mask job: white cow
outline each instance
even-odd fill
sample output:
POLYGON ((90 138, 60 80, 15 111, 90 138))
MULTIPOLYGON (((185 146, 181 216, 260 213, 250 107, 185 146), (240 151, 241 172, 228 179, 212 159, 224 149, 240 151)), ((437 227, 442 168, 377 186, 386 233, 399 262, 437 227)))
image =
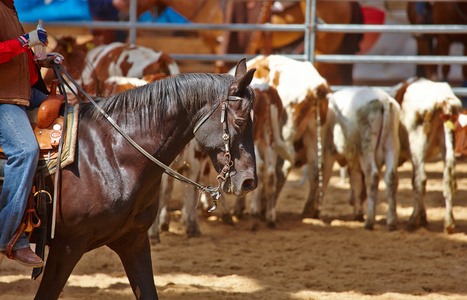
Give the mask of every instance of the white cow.
POLYGON ((396 229, 397 222, 396 203, 395 199, 398 185, 398 178, 397 169, 400 149, 399 136, 399 120, 400 108, 398 103, 384 91, 378 88, 366 87, 352 87, 335 92, 334 97, 339 110, 334 128, 334 142, 337 152, 337 158, 341 164, 346 163, 348 166, 355 217, 360 220, 363 216, 362 199, 366 194, 368 205, 365 222, 365 229, 372 229, 375 221, 375 208, 377 199, 379 179, 382 166, 386 165, 385 172, 386 194, 389 206, 387 214, 387 225, 389 230, 396 229))
POLYGON ((401 157, 411 159, 413 166, 414 209, 409 221, 409 231, 427 223, 424 201, 427 177, 425 171, 425 163, 441 156, 444 162, 443 184, 444 188, 443 195, 445 199, 446 211, 444 225, 445 230, 449 233, 454 232, 455 225, 452 210, 452 199, 456 190, 455 169, 455 160, 453 142, 452 122, 444 118, 445 115, 455 115, 461 112, 462 103, 454 94, 450 86, 443 82, 435 82, 422 78, 411 78, 392 88, 391 93, 401 106, 401 119, 402 129, 401 134, 402 148, 401 157))

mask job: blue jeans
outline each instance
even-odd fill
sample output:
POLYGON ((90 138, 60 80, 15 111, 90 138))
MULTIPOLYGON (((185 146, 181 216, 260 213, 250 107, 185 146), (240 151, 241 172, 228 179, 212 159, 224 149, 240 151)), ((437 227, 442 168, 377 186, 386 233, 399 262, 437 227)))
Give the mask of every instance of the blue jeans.
MULTIPOLYGON (((0 104, 0 145, 7 157, 7 161, 4 170, 4 177, 3 188, 0 197, 0 251, 4 251, 21 222, 22 217, 26 208, 27 202, 31 189, 38 161, 39 151, 38 144, 26 113, 26 107, 10 104, 0 104)), ((30 246, 26 234, 23 233, 16 244, 13 250, 25 248, 30 246)), ((43 93, 39 97, 44 98, 43 93)))

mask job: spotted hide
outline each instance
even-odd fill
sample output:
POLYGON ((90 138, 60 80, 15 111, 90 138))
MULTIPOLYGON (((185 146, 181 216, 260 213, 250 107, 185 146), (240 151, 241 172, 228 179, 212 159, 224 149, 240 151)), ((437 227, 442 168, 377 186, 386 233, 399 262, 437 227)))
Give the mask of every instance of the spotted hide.
MULTIPOLYGON (((52 51, 60 53, 64 56, 63 67, 71 76, 87 93, 93 96, 106 96, 107 91, 105 81, 112 76, 141 78, 145 75, 156 74, 167 76, 179 73, 178 66, 170 56, 160 51, 156 51, 152 49, 135 45, 130 45, 117 42, 106 45, 100 45, 96 46, 90 42, 83 44, 77 44, 75 39, 71 37, 64 37, 56 41, 58 46, 52 51)), ((50 83, 54 77, 53 70, 49 70, 45 76, 46 83, 50 83)))
MULTIPOLYGON (((264 218, 269 227, 275 227, 276 217, 275 207, 278 193, 277 190, 280 183, 277 177, 277 168, 283 165, 284 160, 291 160, 287 147, 281 135, 282 121, 284 116, 282 102, 277 90, 266 83, 260 84, 252 84, 251 87, 255 89, 256 97, 254 107, 254 112, 256 120, 254 131, 255 150, 257 167, 258 180, 258 184, 257 188, 252 195, 250 206, 250 215, 254 217, 264 218)), ((236 202, 235 213, 236 217, 242 215, 245 198, 240 198, 236 202)))
POLYGON ((154 74, 144 75, 142 79, 133 77, 111 76, 105 80, 103 87, 101 91, 103 97, 107 97, 116 93, 119 93, 131 89, 142 86, 155 81, 160 80, 166 77, 163 73, 154 74))
POLYGON ((279 193, 292 167, 307 164, 310 191, 303 213, 303 216, 319 217, 319 208, 314 204, 319 202, 321 191, 324 190, 331 174, 333 161, 329 156, 334 155, 332 136, 332 127, 327 119, 334 114, 328 108, 328 97, 331 93, 328 83, 316 70, 311 63, 298 61, 279 55, 271 55, 269 56, 258 56, 247 63, 249 67, 257 69, 252 84, 261 83, 266 83, 276 89, 281 99, 285 112, 286 121, 280 130, 286 146, 287 155, 283 155, 286 159, 282 167, 278 169, 276 175, 279 181, 275 193, 279 193))
POLYGON ((444 188, 443 195, 445 200, 446 210, 444 224, 445 231, 450 233, 454 232, 455 224, 452 212, 452 202, 456 187, 455 172, 454 139, 452 122, 446 116, 457 116, 461 110, 462 103, 454 94, 451 88, 447 83, 435 82, 422 78, 411 78, 391 88, 391 93, 401 106, 401 159, 407 158, 412 161, 413 169, 414 209, 409 221, 409 230, 427 224, 427 219, 424 204, 427 178, 425 167, 426 162, 441 157, 444 162, 443 184, 444 188))

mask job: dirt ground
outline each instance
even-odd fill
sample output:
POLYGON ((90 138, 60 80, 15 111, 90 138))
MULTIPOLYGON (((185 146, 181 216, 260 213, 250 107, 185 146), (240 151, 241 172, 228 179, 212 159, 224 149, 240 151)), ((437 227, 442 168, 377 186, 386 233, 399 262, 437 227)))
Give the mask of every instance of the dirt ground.
MULTIPOLYGON (((457 226, 455 234, 449 235, 443 233, 444 202, 442 196, 442 162, 427 164, 428 180, 426 202, 429 225, 414 232, 407 232, 405 227, 412 208, 411 165, 407 163, 399 169, 400 177, 398 200, 399 229, 389 233, 384 225, 387 206, 384 196, 384 182, 380 183, 377 223, 373 231, 364 230, 362 223, 351 221, 352 207, 348 204, 349 184, 341 184, 337 167, 325 196, 322 214, 323 220, 300 219, 300 214, 308 191, 307 184, 299 185, 301 170, 292 173, 280 197, 277 208, 278 220, 277 229, 269 229, 262 223, 257 231, 252 231, 252 221, 248 219, 237 220, 234 226, 224 225, 214 216, 201 222, 202 237, 187 239, 179 220, 180 211, 174 211, 170 231, 162 234, 160 244, 153 243, 152 252, 154 276, 160 299, 320 299, 368 299, 375 300, 398 299, 467 299, 467 163, 458 163, 456 167, 458 174, 458 191, 455 197, 454 210, 457 226)), ((85 255, 76 267, 61 295, 61 299, 134 299, 126 276, 118 257, 107 248, 100 248, 85 255)), ((0 266, 0 299, 5 300, 33 299, 39 283, 30 279, 30 270, 5 258, 0 266)))

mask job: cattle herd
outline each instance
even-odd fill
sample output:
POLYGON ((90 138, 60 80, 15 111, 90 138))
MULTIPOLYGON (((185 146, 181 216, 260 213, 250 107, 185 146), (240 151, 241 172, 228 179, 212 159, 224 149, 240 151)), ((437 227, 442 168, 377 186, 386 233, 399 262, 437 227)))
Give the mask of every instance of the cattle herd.
MULTIPOLYGON (((464 129, 466 117, 462 110, 462 104, 447 83, 434 82, 424 78, 409 78, 391 88, 389 92, 373 87, 352 87, 333 92, 327 82, 309 62, 301 62, 279 55, 257 56, 248 62, 248 68, 257 68, 251 85, 257 93, 254 108, 255 121, 255 144, 258 178, 258 188, 252 193, 249 211, 250 216, 267 221, 269 227, 274 227, 276 222, 276 202, 291 170, 305 166, 310 190, 304 204, 302 217, 318 218, 335 161, 347 171, 351 188, 349 200, 354 208, 354 218, 364 222, 364 228, 372 229, 375 223, 375 207, 377 200, 380 177, 384 177, 388 204, 387 223, 388 230, 395 230, 398 222, 396 205, 398 182, 398 167, 406 161, 411 161, 413 168, 414 205, 408 229, 412 230, 428 223, 424 202, 427 180, 424 164, 434 159, 441 159, 444 163, 443 181, 444 185, 445 212, 444 228, 446 232, 453 233, 455 229, 452 200, 456 190, 455 161, 467 153, 464 129)), ((63 40, 54 51, 63 53, 67 49, 80 49, 79 59, 72 53, 65 58, 64 67, 79 80, 92 96, 104 96, 179 73, 176 64, 168 55, 137 46, 110 45, 90 51, 76 45, 70 46, 71 40, 63 40)), ((193 140, 172 164, 173 168, 188 175, 192 179, 206 183, 212 175, 207 158, 193 140)), ((182 214, 188 236, 197 236, 202 233, 199 228, 197 208, 205 209, 208 205, 207 200, 199 197, 195 189, 188 186, 184 194, 182 214)), ((173 178, 165 177, 163 181, 160 194, 160 215, 149 234, 157 238, 159 230, 168 230, 170 197, 173 186, 173 178)), ((233 214, 238 216, 244 214, 246 200, 240 196, 236 201, 233 214)), ((223 221, 232 222, 230 209, 221 198, 223 221)))

